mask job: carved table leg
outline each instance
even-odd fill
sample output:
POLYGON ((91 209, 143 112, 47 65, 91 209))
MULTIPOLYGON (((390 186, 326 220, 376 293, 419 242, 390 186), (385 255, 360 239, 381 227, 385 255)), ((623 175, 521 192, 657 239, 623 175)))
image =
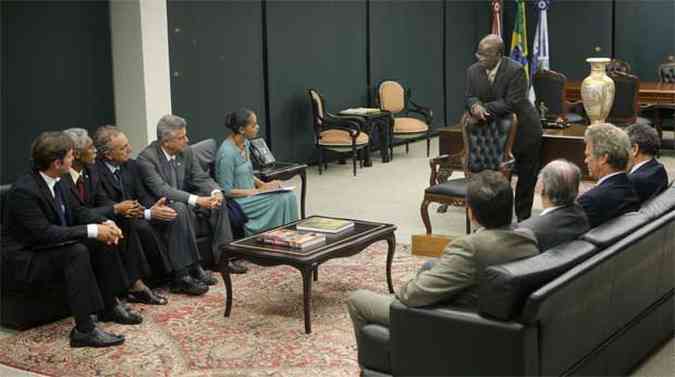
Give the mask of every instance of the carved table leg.
POLYGON ((390 293, 394 293, 394 291, 391 274, 391 268, 393 260, 394 253, 396 247, 395 234, 392 232, 390 236, 388 236, 386 240, 388 244, 387 258, 386 265, 386 276, 388 287, 390 293))
POLYGON ((221 270, 221 275, 223 279, 225 287, 225 307, 226 305, 224 316, 229 317, 231 312, 232 302, 232 284, 230 274, 227 269, 227 265, 221 270))
POLYGON ((301 270, 303 281, 303 302, 304 316, 305 330, 306 334, 311 334, 311 298, 312 278, 313 266, 307 266, 301 270))

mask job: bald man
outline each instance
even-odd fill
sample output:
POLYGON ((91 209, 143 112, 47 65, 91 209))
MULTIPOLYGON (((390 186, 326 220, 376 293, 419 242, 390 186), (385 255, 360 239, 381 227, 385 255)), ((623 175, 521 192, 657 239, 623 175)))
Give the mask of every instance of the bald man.
POLYGON ((510 58, 504 56, 504 43, 498 35, 487 35, 479 44, 476 54, 477 62, 467 69, 466 91, 465 96, 466 108, 473 122, 483 122, 510 117, 512 114, 516 114, 518 121, 516 137, 513 148, 515 160, 515 168, 518 178, 515 195, 515 208, 518 221, 522 221, 530 217, 540 160, 542 128, 538 113, 527 97, 529 86, 524 67, 510 58))
POLYGON ((584 210, 575 202, 581 177, 580 169, 574 164, 566 160, 558 159, 547 164, 541 171, 539 175, 539 191, 541 195, 543 210, 539 216, 532 217, 525 221, 518 224, 518 226, 532 230, 537 238, 539 250, 543 252, 559 244, 573 240, 589 230, 589 222, 584 210))

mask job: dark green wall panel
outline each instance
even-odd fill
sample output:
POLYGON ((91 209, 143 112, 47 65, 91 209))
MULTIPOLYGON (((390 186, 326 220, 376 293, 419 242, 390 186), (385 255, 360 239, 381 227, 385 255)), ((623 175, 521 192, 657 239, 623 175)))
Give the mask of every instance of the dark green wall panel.
POLYGON ((257 113, 262 136, 266 124, 263 65, 262 6, 261 1, 168 1, 168 14, 172 100, 172 109, 175 114, 185 117, 189 124, 189 134, 193 142, 212 137, 219 141, 225 136, 224 114, 246 106, 257 113))
POLYGON ((382 80, 394 80, 399 82, 407 89, 411 89, 413 101, 423 106, 431 107, 434 113, 434 128, 444 127, 443 80, 443 1, 370 1, 370 51, 371 85, 375 91, 382 80))
POLYGON ((30 143, 41 131, 58 130, 76 126, 92 130, 105 123, 114 123, 114 108, 109 7, 107 2, 100 1, 92 2, 6 2, 2 3, 2 22, 4 30, 3 59, 4 134, 9 136, 3 146, 5 168, 2 173, 2 182, 12 181, 30 168, 30 143))
POLYGON ((675 54, 675 1, 669 0, 633 1, 617 1, 615 16, 615 57, 627 61, 633 67, 633 72, 643 81, 658 81, 657 69, 659 65, 665 62, 667 57, 675 54))
POLYGON ((446 1, 446 31, 445 35, 446 57, 446 89, 447 125, 454 125, 460 118, 464 110, 464 98, 466 75, 466 69, 475 62, 474 52, 476 51, 479 40, 489 32, 490 28, 489 3, 482 1, 446 1))
POLYGON ((272 149, 277 159, 300 161, 314 161, 315 151, 311 121, 311 108, 307 88, 315 88, 326 98, 328 111, 334 112, 348 107, 363 106, 367 100, 366 39, 366 1, 314 1, 310 2, 268 1, 267 7, 268 62, 269 66, 269 99, 272 149))

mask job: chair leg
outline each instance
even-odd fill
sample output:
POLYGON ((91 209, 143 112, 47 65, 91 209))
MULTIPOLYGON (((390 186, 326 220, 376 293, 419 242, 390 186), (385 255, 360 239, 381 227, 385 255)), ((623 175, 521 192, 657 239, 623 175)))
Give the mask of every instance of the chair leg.
POLYGON ((427 145, 427 152, 426 156, 429 157, 430 155, 430 138, 428 134, 427 136, 427 141, 426 139, 427 145))
POLYGON ((353 147, 352 153, 353 171, 353 175, 356 176, 356 170, 357 152, 355 148, 353 147))
POLYGON ((421 205, 420 210, 421 216, 426 230, 426 234, 430 234, 432 233, 432 229, 429 216, 428 208, 431 202, 430 200, 424 199, 421 205))
POLYGON ((466 228, 466 233, 469 234, 471 233, 471 224, 468 211, 468 206, 465 206, 465 210, 466 228))
POLYGON ((322 167, 324 163, 323 149, 319 149, 319 164, 318 162, 319 175, 323 174, 322 173, 322 167))
POLYGON ((406 154, 410 153, 409 152, 409 143, 407 142, 406 141, 405 146, 406 154))
POLYGON ((362 169, 364 165, 363 162, 365 157, 364 156, 364 151, 362 150, 360 150, 357 152, 359 164, 359 168, 362 169))

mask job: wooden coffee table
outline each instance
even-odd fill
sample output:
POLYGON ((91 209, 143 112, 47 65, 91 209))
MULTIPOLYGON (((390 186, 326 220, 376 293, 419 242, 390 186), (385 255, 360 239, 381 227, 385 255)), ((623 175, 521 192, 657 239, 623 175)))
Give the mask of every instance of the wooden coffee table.
MULTIPOLYGON (((391 266, 395 249, 395 225, 358 220, 348 219, 355 223, 354 228, 338 235, 328 235, 326 243, 304 250, 295 249, 281 246, 266 244, 257 240, 257 236, 253 236, 232 242, 224 247, 223 257, 218 268, 225 284, 225 317, 229 317, 231 312, 233 291, 230 274, 227 268, 228 258, 237 257, 262 266, 269 266, 288 265, 296 268, 301 272, 303 283, 303 297, 305 332, 311 334, 311 298, 312 274, 316 282, 318 278, 318 269, 319 265, 331 259, 352 256, 359 253, 376 241, 387 240, 388 246, 386 265, 386 279, 389 292, 394 293, 391 275, 391 266)), ((275 229, 295 229, 297 221, 282 226, 275 229)))

